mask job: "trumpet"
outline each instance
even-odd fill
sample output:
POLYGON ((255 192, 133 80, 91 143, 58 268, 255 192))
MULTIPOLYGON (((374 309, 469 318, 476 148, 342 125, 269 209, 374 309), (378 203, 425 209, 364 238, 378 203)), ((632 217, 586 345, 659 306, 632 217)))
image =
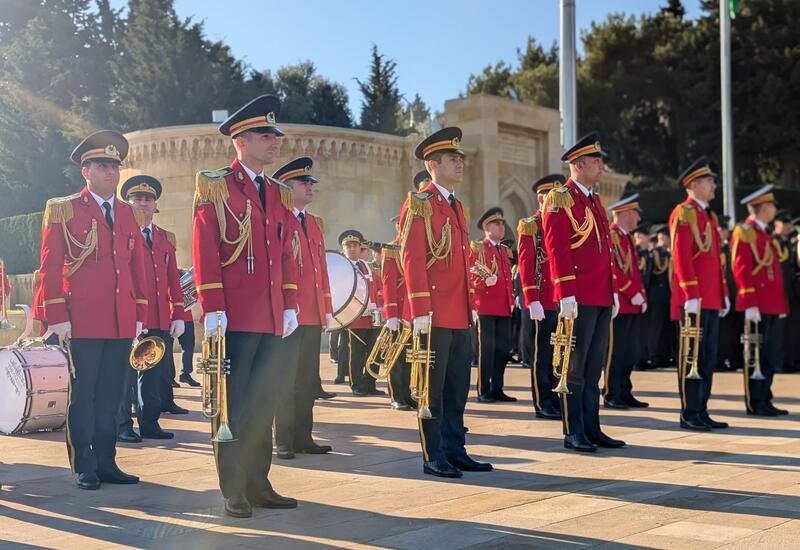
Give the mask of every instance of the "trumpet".
POLYGON ((193 267, 190 267, 181 275, 179 280, 184 303, 184 310, 188 310, 198 301, 197 291, 194 283, 193 274, 193 267))
POLYGON ((679 364, 680 372, 685 373, 685 378, 692 380, 700 380, 702 377, 699 372, 698 358, 701 335, 700 318, 700 311, 694 316, 686 310, 680 329, 679 352, 679 364))
POLYGON ((760 357, 760 353, 761 337, 759 331, 759 323, 756 321, 751 321, 745 320, 744 327, 744 332, 741 336, 740 341, 743 345, 744 364, 745 374, 749 369, 751 373, 748 379, 755 380, 765 380, 766 378, 761 370, 760 357))
POLYGON ((559 379, 557 386, 552 390, 556 393, 563 394, 570 394, 568 383, 569 366, 572 352, 575 344, 575 338, 573 333, 574 327, 574 318, 559 316, 555 332, 551 334, 550 342, 553 347, 553 356, 552 363, 554 376, 559 379))
MULTIPOLYGON (((435 352, 431 349, 430 332, 425 335, 418 333, 413 335, 411 348, 406 351, 406 360, 411 364, 410 383, 410 389, 411 397, 418 403, 418 418, 429 419, 433 418, 430 408, 430 373, 435 357, 435 352), (423 344, 423 336, 425 339, 423 344)), ((432 313, 428 313, 428 326, 431 327, 432 313)))
POLYGON ((227 377, 230 373, 230 359, 226 357, 226 339, 222 332, 222 323, 221 314, 218 314, 216 331, 214 335, 205 338, 202 344, 201 356, 196 363, 196 371, 202 375, 201 399, 203 415, 212 421, 212 433, 216 432, 211 441, 220 443, 235 441, 228 422, 227 383, 227 377))
POLYGON ((487 266, 480 261, 476 261, 470 269, 471 273, 485 279, 493 275, 492 270, 487 266))
POLYGON ((156 366, 161 360, 166 352, 166 344, 163 339, 157 336, 145 336, 142 334, 134 341, 129 356, 129 363, 132 368, 138 372, 142 372, 150 369, 156 366))
POLYGON ((411 335, 412 330, 410 325, 407 321, 400 320, 400 329, 395 334, 386 325, 382 328, 366 362, 366 372, 379 381, 386 380, 389 376, 405 347, 411 335))

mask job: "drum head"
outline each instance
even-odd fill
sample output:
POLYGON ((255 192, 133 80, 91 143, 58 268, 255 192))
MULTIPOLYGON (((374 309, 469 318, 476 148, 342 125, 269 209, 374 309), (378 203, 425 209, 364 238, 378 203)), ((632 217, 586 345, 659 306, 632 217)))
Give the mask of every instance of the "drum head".
POLYGON ((326 255, 334 321, 332 325, 332 330, 337 330, 347 327, 360 317, 367 307, 369 296, 369 286, 365 278, 350 261, 341 252, 328 250, 326 255))
POLYGON ((0 433, 9 434, 15 430, 23 419, 27 400, 28 385, 22 359, 11 349, 5 348, 0 350, 0 433))

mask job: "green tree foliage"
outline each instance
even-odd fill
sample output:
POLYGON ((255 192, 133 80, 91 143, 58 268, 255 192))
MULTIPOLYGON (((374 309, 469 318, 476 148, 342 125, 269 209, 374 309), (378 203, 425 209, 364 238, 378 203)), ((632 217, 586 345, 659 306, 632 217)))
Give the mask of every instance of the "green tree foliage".
POLYGON ((396 62, 379 53, 377 46, 373 45, 371 53, 371 60, 369 77, 366 81, 356 80, 363 96, 362 105, 360 128, 373 131, 394 134, 403 134, 401 100, 402 96, 397 86, 396 62))
POLYGON ((41 237, 42 213, 29 214, 9 217, 0 219, 0 258, 5 261, 7 271, 11 274, 17 274, 30 273, 37 269, 39 264, 39 252, 41 237))

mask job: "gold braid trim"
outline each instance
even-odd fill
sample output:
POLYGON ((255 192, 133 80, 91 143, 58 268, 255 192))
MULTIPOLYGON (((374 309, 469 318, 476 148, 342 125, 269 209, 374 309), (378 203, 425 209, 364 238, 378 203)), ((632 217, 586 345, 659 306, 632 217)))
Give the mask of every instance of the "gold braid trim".
POLYGON ((131 208, 135 221, 140 228, 143 228, 145 225, 145 219, 143 213, 136 208, 131 207, 131 208))
POLYGON ((549 191, 543 202, 547 212, 556 212, 560 209, 571 209, 574 204, 574 201, 570 194, 570 189, 564 185, 553 189, 549 191))
POLYGON ((470 244, 471 248, 474 253, 480 255, 478 256, 483 257, 483 253, 484 249, 482 241, 471 241, 470 244))
POLYGON ((653 273, 657 275, 663 274, 669 267, 669 257, 664 257, 659 253, 658 249, 654 249, 653 254, 654 268, 653 273))
POLYGON ((323 219, 319 216, 313 214, 309 214, 314 220, 318 227, 320 231, 320 232, 324 234, 324 223, 323 219))
POLYGON ((169 231, 164 230, 164 232, 169 243, 175 248, 177 247, 177 243, 175 234, 169 231))
POLYGON ((763 255, 760 257, 757 249, 757 238, 755 229, 751 226, 747 224, 739 224, 734 231, 735 242, 735 246, 732 252, 732 258, 734 258, 735 251, 737 250, 739 241, 749 245, 753 255, 755 266, 751 273, 754 276, 765 267, 768 268, 770 281, 773 277, 771 267, 773 260, 773 248, 769 243, 765 247, 763 255))
POLYGON ((65 244, 67 258, 65 264, 67 271, 64 277, 69 278, 79 269, 87 258, 94 252, 97 259, 97 225, 96 220, 92 219, 92 226, 83 243, 71 234, 66 223, 73 218, 74 214, 72 200, 78 198, 80 194, 74 194, 67 197, 55 198, 47 201, 45 211, 43 215, 43 226, 47 227, 57 224, 61 225, 65 244))
POLYGON ((532 217, 520 219, 517 226, 517 230, 518 236, 536 236, 538 229, 534 216, 530 216, 532 217))
POLYGON ((784 264, 789 258, 789 247, 784 247, 781 243, 777 238, 773 238, 772 243, 776 250, 778 254, 779 262, 784 264))
POLYGON ((289 211, 292 211, 294 207, 293 198, 293 193, 292 189, 288 186, 280 182, 276 182, 279 187, 280 192, 281 202, 285 209, 289 211))
MULTIPOLYGON (((222 168, 222 169, 211 171, 201 171, 197 173, 195 191, 193 202, 193 209, 202 204, 212 203, 216 206, 229 198, 228 188, 223 178, 233 171, 229 168, 222 168)), ((219 207, 216 211, 220 212, 219 207)))
POLYGON ((756 235, 754 229, 750 226, 746 224, 737 224, 733 231, 731 242, 732 242, 731 253, 731 262, 734 264, 738 252, 739 244, 744 243, 752 246, 756 241, 756 235))
POLYGON ((292 241, 292 253, 293 257, 297 263, 300 273, 304 272, 303 271, 303 261, 301 251, 301 240, 299 236, 299 232, 295 229, 292 241))
POLYGON ((66 197, 53 198, 47 201, 43 217, 43 225, 47 227, 56 223, 64 223, 72 219, 74 214, 71 199, 79 198, 79 194, 74 194, 66 197))
POLYGON ((432 206, 429 201, 433 194, 429 192, 409 192, 406 217, 404 226, 401 231, 401 255, 406 246, 412 222, 415 217, 421 217, 424 221, 430 257, 426 263, 426 269, 431 267, 436 261, 449 259, 452 251, 451 226, 448 218, 442 228, 441 237, 438 242, 434 238, 430 219, 432 215, 432 206))
POLYGON ((620 247, 620 242, 619 235, 616 231, 612 231, 610 232, 612 243, 613 243, 615 247, 620 247))
POLYGON ((398 258, 400 253, 399 247, 394 246, 384 245, 381 250, 382 256, 382 264, 388 258, 398 258))

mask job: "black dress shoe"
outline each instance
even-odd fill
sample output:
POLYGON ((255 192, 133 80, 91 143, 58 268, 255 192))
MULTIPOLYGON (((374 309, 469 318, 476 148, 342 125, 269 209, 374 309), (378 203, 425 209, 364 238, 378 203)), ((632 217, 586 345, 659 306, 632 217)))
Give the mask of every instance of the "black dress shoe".
POLYGON ((493 397, 496 401, 505 402, 516 402, 518 398, 510 396, 502 392, 498 392, 500 393, 495 393, 493 397))
POLYGON ((183 415, 188 414, 188 410, 179 406, 173 402, 162 409, 162 412, 178 415, 183 415))
POLYGON ((586 436, 582 434, 574 434, 566 435, 564 439, 564 446, 566 449, 570 449, 581 452, 596 452, 596 446, 592 444, 586 436))
POLYGON ((345 381, 344 377, 337 376, 334 380, 333 383, 336 384, 343 384, 345 381))
POLYGON ((446 461, 459 470, 463 471, 480 472, 486 472, 494 470, 492 464, 485 462, 480 462, 476 461, 467 455, 451 458, 446 461))
POLYGON ((250 504, 244 496, 240 495, 225 498, 225 512, 230 516, 238 518, 248 518, 252 516, 252 509, 250 504))
POLYGON ((600 447, 607 448, 620 448, 626 445, 625 441, 614 439, 601 432, 597 432, 599 433, 588 434, 588 438, 590 442, 600 447))
POLYGON ((605 408, 612 409, 618 409, 625 410, 629 409, 629 406, 621 400, 615 399, 608 399, 610 400, 605 400, 604 404, 605 408))
POLYGON ((306 443, 302 445, 295 445, 296 452, 308 454, 326 454, 332 451, 332 447, 329 445, 320 445, 312 441, 313 442, 306 443))
POLYGON ((493 397, 487 394, 482 394, 477 397, 477 401, 483 403, 495 403, 496 399, 493 397))
POLYGON ((364 397, 368 396, 368 393, 364 391, 354 389, 353 391, 352 389, 352 395, 355 397, 364 397))
POLYGON ((376 388, 371 388, 366 391, 367 395, 374 396, 384 396, 388 394, 384 391, 376 388))
POLYGON ((139 477, 134 475, 127 474, 120 470, 118 466, 115 464, 107 468, 98 468, 97 476, 101 482, 115 484, 135 484, 139 482, 139 477))
POLYGON ((142 438, 147 439, 160 439, 165 440, 174 438, 174 433, 166 431, 157 426, 155 428, 147 429, 140 429, 142 438))
POLYGON ((424 463, 423 471, 425 474, 447 478, 459 478, 463 475, 461 471, 445 460, 426 461, 424 463))
POLYGON ((324 390, 320 390, 315 397, 319 399, 323 399, 327 400, 335 398, 338 394, 334 392, 329 392, 324 390))
POLYGON ((180 384, 173 379, 171 381, 172 388, 180 388, 180 384))
POLYGON ((281 459, 287 460, 295 458, 295 454, 293 450, 287 446, 279 445, 276 450, 276 456, 281 459))
POLYGON ((781 409, 776 407, 770 403, 766 404, 767 409, 768 409, 774 412, 778 415, 788 415, 790 411, 783 409, 781 409))
POLYGON ((729 428, 729 424, 727 422, 723 422, 712 420, 708 414, 709 413, 705 413, 701 416, 701 420, 712 428, 715 429, 725 429, 729 428))
POLYGON ((118 433, 117 440, 118 442, 129 443, 140 443, 142 440, 141 436, 135 432, 132 428, 128 428, 118 433))
POLYGON ((80 489, 89 490, 96 490, 100 488, 101 482, 97 474, 93 472, 87 473, 80 473, 76 475, 77 481, 77 485, 80 489))
POLYGON ((707 424, 698 419, 699 420, 689 419, 680 419, 680 428, 695 431, 700 431, 707 432, 711 430, 711 426, 707 424))
POLYGON ((622 401, 629 407, 632 408, 645 408, 649 407, 649 403, 640 401, 633 396, 629 396, 622 399, 622 401))
POLYGON ((535 412, 536 418, 539 418, 553 420, 562 420, 562 415, 558 410, 551 406, 547 406, 535 412))
POLYGON ((179 378, 179 381, 192 387, 200 387, 201 385, 200 383, 193 379, 193 377, 189 374, 181 374, 179 378))
POLYGON ((394 401, 390 403, 390 406, 393 410, 408 411, 412 409, 407 404, 394 401))
POLYGON ((778 413, 764 406, 758 406, 751 410, 746 411, 748 415, 768 417, 777 417, 778 413))
POLYGON ((292 509, 297 507, 297 500, 289 497, 280 496, 270 485, 256 494, 248 495, 248 498, 252 505, 257 507, 279 509, 292 509))

